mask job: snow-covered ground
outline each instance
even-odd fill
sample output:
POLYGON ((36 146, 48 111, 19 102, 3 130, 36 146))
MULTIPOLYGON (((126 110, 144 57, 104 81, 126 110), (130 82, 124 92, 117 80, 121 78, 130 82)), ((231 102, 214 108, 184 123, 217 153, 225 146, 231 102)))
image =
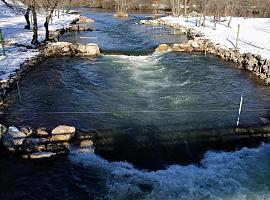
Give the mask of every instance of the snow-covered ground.
POLYGON ((238 24, 240 24, 240 31, 238 47, 241 53, 245 53, 249 52, 260 55, 266 59, 270 59, 270 18, 252 18, 248 19, 240 18, 233 18, 231 24, 231 28, 227 27, 227 21, 221 22, 217 24, 216 30, 214 30, 214 23, 210 21, 211 17, 207 17, 206 22, 206 27, 196 27, 196 18, 188 18, 188 22, 186 17, 173 17, 172 16, 160 18, 164 21, 192 28, 204 34, 206 38, 210 39, 213 43, 218 44, 227 48, 233 48, 236 42, 236 38, 237 34, 238 24))
MULTIPOLYGON (((6 56, 3 56, 2 51, 2 46, 0 45, 0 82, 6 81, 11 74, 15 72, 15 70, 20 68, 20 65, 28 59, 34 57, 39 52, 35 49, 30 49, 22 46, 31 46, 31 42, 33 34, 31 30, 23 29, 26 24, 23 14, 24 13, 16 12, 6 6, 0 0, 0 28, 2 31, 5 42, 5 46, 6 56)), ((71 23, 78 15, 74 15, 64 14, 61 11, 60 18, 54 16, 51 25, 51 22, 49 26, 49 30, 54 30, 63 28, 71 23)), ((45 16, 41 14, 38 15, 39 41, 43 41, 45 36, 45 30, 43 26, 45 20, 45 16)))

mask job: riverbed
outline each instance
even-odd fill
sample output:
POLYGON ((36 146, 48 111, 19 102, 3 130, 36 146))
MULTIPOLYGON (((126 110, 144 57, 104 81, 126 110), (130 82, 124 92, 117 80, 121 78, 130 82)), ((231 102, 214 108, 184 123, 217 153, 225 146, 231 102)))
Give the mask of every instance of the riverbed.
POLYGON ((72 148, 70 156, 58 158, 48 163, 23 161, 19 159, 7 157, 1 158, 1 177, 0 184, 7 192, 0 194, 0 199, 26 198, 81 199, 96 199, 100 198, 111 199, 270 199, 269 144, 258 145, 268 140, 239 137, 235 131, 240 95, 244 97, 243 110, 240 121, 240 126, 245 127, 258 126, 260 116, 265 115, 270 107, 270 92, 268 87, 252 75, 214 57, 198 53, 154 53, 154 49, 161 43, 174 43, 187 40, 185 36, 175 33, 171 28, 160 26, 144 26, 136 23, 146 14, 133 14, 127 19, 112 18, 113 12, 98 12, 91 10, 82 14, 95 20, 93 32, 68 33, 59 38, 64 41, 86 43, 97 43, 100 47, 102 55, 96 58, 76 57, 60 57, 47 59, 34 68, 20 83, 21 102, 16 89, 10 93, 11 103, 2 117, 6 124, 19 126, 24 125, 35 127, 43 126, 52 128, 60 124, 74 125, 81 132, 96 132, 98 135, 95 152, 82 152, 72 148), (40 197, 43 186, 49 191, 40 197), (26 189, 27 185, 39 185, 40 186, 26 189), (19 165, 21 170, 15 170, 19 165))

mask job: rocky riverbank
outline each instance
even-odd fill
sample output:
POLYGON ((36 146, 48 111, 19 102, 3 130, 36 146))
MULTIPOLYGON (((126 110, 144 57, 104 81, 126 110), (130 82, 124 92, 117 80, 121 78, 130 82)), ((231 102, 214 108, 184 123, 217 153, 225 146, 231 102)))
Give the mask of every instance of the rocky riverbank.
POLYGON ((53 31, 50 31, 50 38, 52 42, 48 42, 39 46, 38 49, 38 54, 20 65, 20 69, 16 70, 16 72, 11 75, 8 79, 0 82, 0 108, 4 108, 7 104, 6 98, 8 94, 9 90, 13 88, 27 72, 29 70, 37 64, 45 59, 49 57, 58 56, 96 56, 100 54, 99 47, 95 44, 88 44, 84 45, 80 44, 74 44, 66 42, 58 42, 58 38, 60 34, 64 34, 65 32, 74 31, 86 31, 93 30, 91 23, 95 21, 81 16, 72 21, 70 25, 69 25, 64 28, 53 31))
POLYGON ((26 159, 32 159, 49 158, 61 154, 68 152, 71 145, 73 145, 80 149, 85 149, 89 150, 95 148, 93 146, 96 134, 94 133, 86 133, 88 134, 78 132, 75 127, 71 126, 61 125, 56 127, 50 131, 43 127, 39 128, 35 130, 29 127, 24 127, 18 128, 13 126, 7 127, 0 125, 0 146, 8 152, 17 154, 21 156, 26 159))
POLYGON ((164 44, 160 45, 156 50, 160 52, 168 51, 185 52, 202 52, 214 55, 226 61, 236 63, 239 68, 251 72, 255 75, 260 79, 266 82, 267 84, 270 83, 270 60, 262 58, 262 56, 256 54, 248 53, 240 53, 239 50, 232 48, 226 48, 214 43, 209 39, 204 38, 203 34, 191 28, 183 26, 177 25, 161 20, 143 20, 139 23, 149 25, 164 25, 169 26, 179 31, 179 32, 188 36, 189 41, 184 43, 170 45, 164 44))
MULTIPOLYGON (((7 127, 0 125, 0 147, 8 152, 15 153, 27 159, 32 159, 49 158, 64 153, 68 152, 72 141, 72 144, 79 148, 85 148, 89 149, 93 148, 93 142, 95 135, 94 133, 86 134, 77 132, 75 127, 63 125, 57 127, 50 131, 43 127, 39 128, 35 130, 29 127, 22 127, 18 128, 13 126, 7 127)), ((38 47, 39 52, 37 56, 33 57, 22 64, 19 70, 17 70, 15 74, 11 75, 8 80, 1 82, 0 89, 0 106, 3 110, 8 104, 6 97, 8 96, 8 92, 14 87, 27 72, 29 70, 40 62, 49 57, 60 56, 96 56, 100 54, 99 46, 95 44, 76 44, 65 42, 58 42, 59 35, 70 31, 92 31, 93 29, 89 25, 94 21, 85 17, 78 17, 71 24, 62 29, 56 30, 50 32, 50 38, 52 42, 48 42, 38 47)))

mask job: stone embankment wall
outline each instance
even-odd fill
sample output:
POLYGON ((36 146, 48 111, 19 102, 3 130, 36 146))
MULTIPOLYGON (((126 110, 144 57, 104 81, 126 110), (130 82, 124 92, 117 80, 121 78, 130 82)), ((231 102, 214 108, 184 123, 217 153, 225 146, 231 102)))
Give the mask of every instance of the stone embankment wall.
POLYGON ((80 149, 85 149, 89 150, 94 148, 93 145, 95 140, 96 134, 95 132, 89 133, 83 133, 76 131, 76 127, 63 125, 58 126, 51 131, 49 131, 44 127, 39 128, 35 130, 29 127, 23 127, 19 128, 12 126, 7 128, 0 124, 0 147, 8 152, 15 153, 27 159, 34 159, 47 158, 61 154, 65 153, 69 150, 71 145, 73 145, 80 149))
POLYGON ((188 36, 189 41, 184 43, 171 45, 171 46, 164 44, 157 48, 157 51, 167 51, 167 50, 179 52, 202 52, 214 55, 226 61, 236 63, 238 68, 246 70, 253 73, 259 78, 267 83, 270 83, 270 60, 264 59, 260 55, 249 53, 241 53, 237 50, 223 47, 219 45, 215 44, 208 39, 204 38, 203 34, 193 29, 177 25, 167 22, 160 20, 142 20, 140 24, 147 24, 156 25, 158 24, 167 25, 175 29, 188 36))
POLYGON ((77 44, 65 42, 57 42, 55 43, 49 43, 46 45, 40 50, 42 55, 44 58, 56 56, 96 56, 100 54, 100 52, 99 48, 97 44, 91 43, 85 45, 81 44, 77 44))

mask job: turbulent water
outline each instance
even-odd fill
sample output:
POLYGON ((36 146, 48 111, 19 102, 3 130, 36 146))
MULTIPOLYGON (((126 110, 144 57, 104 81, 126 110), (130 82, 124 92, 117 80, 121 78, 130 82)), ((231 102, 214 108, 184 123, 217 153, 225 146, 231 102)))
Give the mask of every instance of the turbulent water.
POLYGON ((270 199, 270 144, 263 144, 258 147, 262 140, 243 137, 234 132, 241 93, 244 98, 243 110, 240 122, 240 126, 257 126, 260 118, 270 107, 270 92, 267 86, 248 73, 237 69, 233 65, 222 62, 216 58, 199 54, 174 53, 158 54, 152 52, 159 43, 172 43, 187 40, 184 36, 172 35, 172 30, 165 27, 142 26, 135 23, 145 15, 133 13, 129 19, 122 20, 113 18, 111 13, 87 11, 83 14, 95 20, 94 26, 97 31, 63 35, 61 40, 85 43, 94 42, 98 43, 104 55, 94 58, 65 57, 48 59, 34 68, 20 84, 22 102, 19 101, 17 89, 11 92, 11 104, 2 118, 7 124, 54 127, 60 124, 74 125, 81 131, 97 131, 98 135, 95 153, 72 149, 69 156, 58 158, 49 162, 31 162, 9 157, 0 157, 0 199, 158 199, 251 199, 270 199))

